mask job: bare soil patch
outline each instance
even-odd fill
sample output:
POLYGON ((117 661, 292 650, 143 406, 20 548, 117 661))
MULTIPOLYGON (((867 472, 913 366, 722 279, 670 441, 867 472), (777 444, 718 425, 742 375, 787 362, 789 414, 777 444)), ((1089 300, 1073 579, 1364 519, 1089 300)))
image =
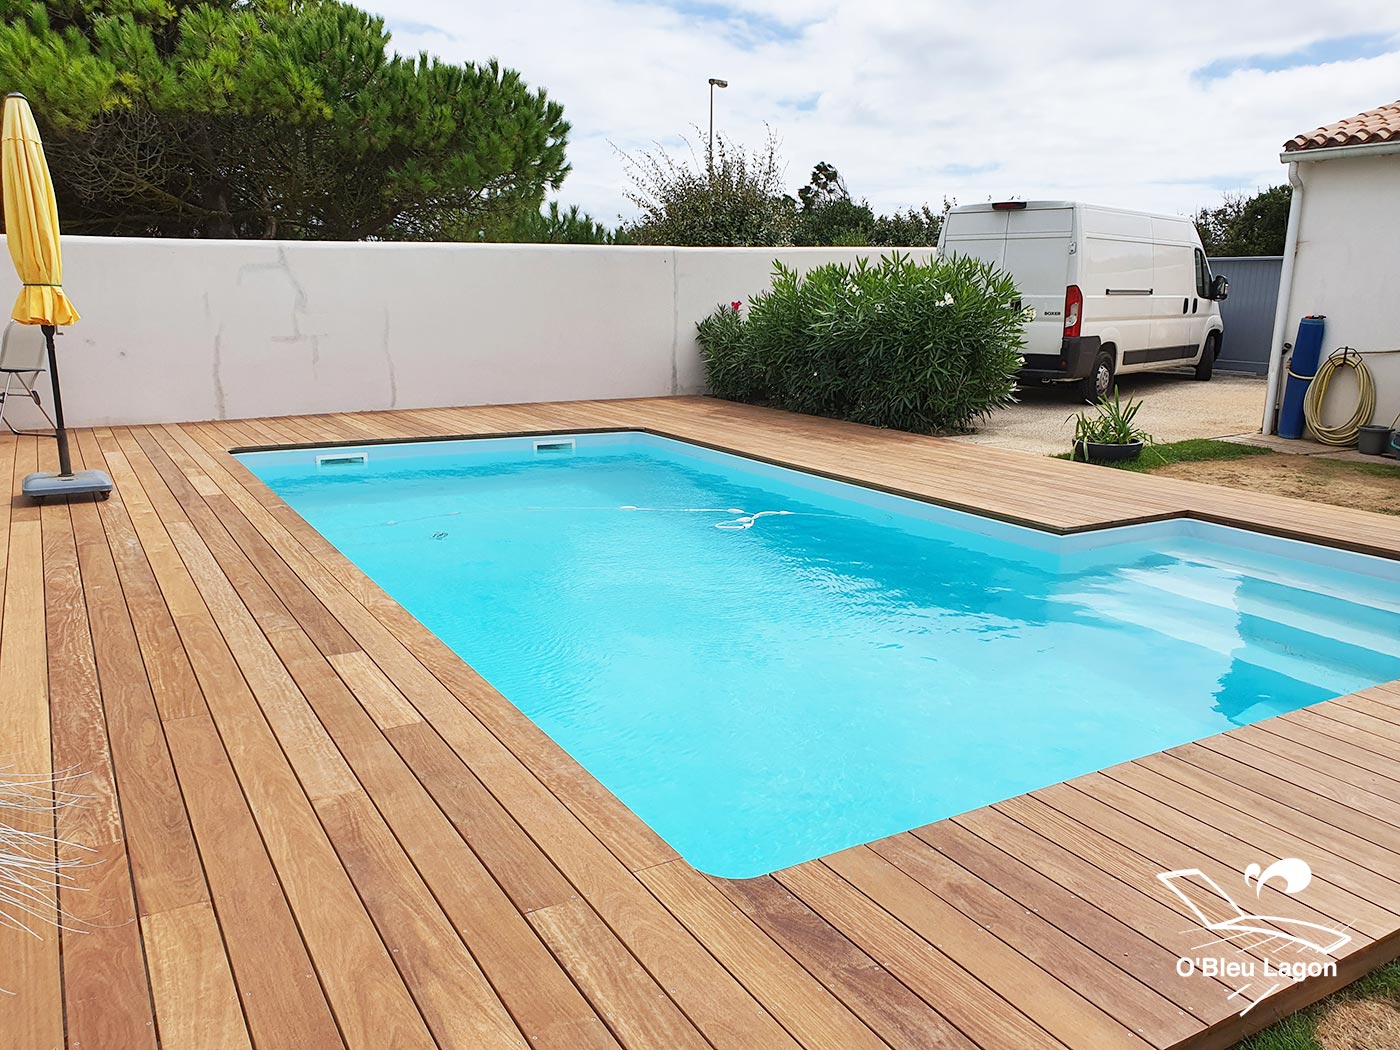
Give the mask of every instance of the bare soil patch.
POLYGON ((1299 455, 1269 454, 1236 459, 1177 463, 1151 470, 1153 474, 1187 479, 1217 485, 1241 488, 1325 503, 1400 515, 1400 463, 1389 458, 1372 463, 1361 463, 1299 455))

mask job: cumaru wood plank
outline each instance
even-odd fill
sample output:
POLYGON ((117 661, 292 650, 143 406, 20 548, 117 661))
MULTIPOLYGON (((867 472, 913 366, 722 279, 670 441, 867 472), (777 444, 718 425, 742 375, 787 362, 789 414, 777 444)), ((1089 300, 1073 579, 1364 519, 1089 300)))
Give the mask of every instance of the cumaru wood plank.
POLYGON ((1065 1045, 1011 1004, 1000 997, 919 934, 840 878, 833 870, 815 861, 775 873, 775 879, 838 929, 932 1007, 936 1008, 974 1042, 983 1047, 1018 1046, 1029 1048, 1059 1048, 1065 1045))
POLYGON ((742 880, 711 880, 760 927, 869 1025, 890 1047, 925 1046, 942 1050, 966 1050, 975 1044, 949 1021, 771 876, 742 880))
POLYGON ((529 1046, 429 891, 413 874, 411 866, 373 805, 363 796, 349 795, 320 801, 316 807, 354 881, 396 957, 396 961, 439 1045, 453 1050, 519 1048, 529 1046))
POLYGON ((185 907, 142 917, 142 932, 162 1046, 174 1050, 252 1050, 249 1037, 213 908, 205 901, 185 907))
POLYGON ((1066 1045, 1143 1050, 1145 1042, 1062 981, 1056 971, 1037 965, 921 885, 915 878, 868 847, 858 847, 824 858, 824 863, 852 885, 949 957, 952 962, 974 976, 1066 1045))
MULTIPOLYGON (((303 972, 314 980, 317 975, 333 1009, 345 1042, 353 1048, 382 1046, 389 1035, 408 1044, 428 1038, 420 1016, 340 861, 336 858, 310 804, 249 685, 143 487, 143 480, 158 490, 157 481, 138 447, 129 461, 113 435, 99 432, 99 445, 131 511, 142 545, 168 601, 177 601, 176 624, 187 651, 199 654, 194 668, 227 757, 212 748, 205 752, 217 773, 232 765, 241 794, 253 814, 287 900, 266 902, 275 916, 290 902, 311 957, 323 961, 318 972, 308 965, 303 972)), ((258 907, 229 913, 231 919, 257 924, 258 907)), ((299 1006, 312 1015, 315 1028, 325 1026, 309 996, 299 1006)), ((290 705, 291 695, 285 687, 275 690, 272 699, 290 705)), ((305 753, 324 754, 318 738, 305 747, 305 753)), ((180 525, 182 516, 163 500, 163 510, 180 525)), ((230 940, 230 956, 242 986, 238 957, 230 940)), ((196 719, 168 722, 167 733, 196 719)), ((228 940, 228 924, 222 911, 219 916, 228 940)), ((328 1046, 341 1044, 326 1031, 328 1046)), ((284 950, 294 958, 296 949, 288 943, 284 950)), ((249 1012, 255 1042, 260 1038, 249 1012)))
MULTIPOLYGON (((1241 772, 1240 767, 1302 786, 1319 796, 1332 799, 1351 810, 1366 813, 1400 828, 1400 782, 1393 781, 1336 759, 1329 762, 1325 756, 1287 740, 1260 733, 1256 735, 1233 735, 1208 739, 1199 745, 1201 752, 1211 752, 1229 761, 1228 774, 1232 779, 1241 772), (1317 769, 1319 765, 1327 766, 1326 770, 1317 769)), ((1206 756, 1194 750, 1180 753, 1186 760, 1200 764, 1206 756)))
POLYGON ((628 1048, 674 1047, 678 1050, 702 1050, 711 1046, 680 1010, 582 899, 575 898, 529 912, 528 919, 562 966, 578 984, 621 1043, 628 1048))
MULTIPOLYGON (((994 932, 1005 927, 1014 938, 1020 925, 1031 945, 1042 944, 1052 967, 1058 970, 1065 940, 1082 947, 1068 949, 1091 974, 1092 960, 1081 952, 1092 952, 1124 973, 1102 973, 1076 985, 1087 995, 1097 995, 1106 989, 1119 989, 1121 997, 1142 1002, 1141 1011, 1157 1019, 1155 1024, 1142 1026, 1145 1034, 1180 1032, 1182 1037, 1195 1027, 1182 1012, 1211 1023, 1230 1013, 1217 988, 1162 981, 1177 959, 1141 932, 1128 926, 950 820, 915 830, 911 835, 949 861, 954 868, 937 868, 938 885, 921 879, 933 891, 946 886, 950 902, 994 932), (1034 911, 1026 910, 1019 902, 1032 898, 1038 903, 1034 911), (1142 1001, 1142 987, 1161 998, 1142 1001), (1126 976, 1135 977, 1140 986, 1123 983, 1126 976)), ((889 857, 880 842, 871 847, 889 857)))
POLYGON ((222 745, 211 721, 196 716, 167 724, 167 735, 179 766, 192 771, 183 786, 197 834, 206 844, 203 853, 222 929, 250 1029, 257 1046, 293 1048, 304 1044, 334 1046, 341 1042, 312 965, 242 795, 222 755, 222 745))
POLYGON ((673 861, 643 870, 638 876, 668 909, 752 992, 805 1047, 850 1050, 881 1047, 882 1041, 729 901, 705 877, 682 861, 673 861))
MULTIPOLYGON (((1248 857, 1264 848, 1264 856, 1288 855, 1284 836, 1271 834, 1262 825, 1254 829, 1262 832, 1266 845, 1258 845, 1172 806, 1104 774, 1096 774, 1032 794, 1077 819, 1100 828, 1122 845, 1128 846, 1150 858, 1159 872, 1198 866, 1207 869, 1224 865, 1225 870, 1242 871, 1241 856, 1248 857)), ((1384 909, 1357 897, 1330 880, 1318 881, 1305 903, 1292 899, 1271 884, 1264 887, 1262 900, 1283 914, 1299 914, 1316 923, 1351 923, 1370 938, 1381 934, 1389 923, 1384 909)), ((1164 791, 1172 792, 1171 784, 1159 784, 1164 791)))
MULTIPOLYGON (((36 821, 93 851, 61 903, 92 931, 27 939, 0 929, 0 986, 24 993, 0 998, 0 1049, 338 1047, 366 1050, 439 1046, 757 1048, 1219 1048, 1400 952, 1400 683, 1389 683, 761 878, 736 882, 703 876, 227 453, 229 448, 599 429, 641 429, 1058 532, 1188 516, 1400 558, 1400 520, 1092 467, 703 399, 675 398, 361 413, 75 431, 78 459, 112 472, 118 489, 108 503, 0 504, 0 757, 41 771, 79 766, 90 788, 88 803, 36 821), (1319 876, 1301 902, 1268 888, 1262 897, 1298 916, 1356 925, 1338 976, 1291 987, 1242 1020, 1228 997, 1242 979, 1177 981, 1172 963, 1199 942, 1180 903, 1159 890, 1157 872, 1194 863, 1229 873, 1250 859, 1307 855, 1319 876)), ((54 460, 51 444, 0 436, 0 486, 54 460)))
POLYGON ((1364 913, 1381 931, 1399 916, 1385 907, 1394 907, 1400 895, 1400 886, 1382 873, 1394 870, 1395 855, 1301 812, 1281 813, 1288 809, 1266 798, 1250 799, 1255 811, 1246 813, 1212 795, 1212 789, 1229 796, 1231 785, 1205 773, 1180 765, 1168 757, 1149 756, 1137 763, 1110 769, 1105 776, 1162 800, 1233 836, 1237 841, 1271 847, 1271 855, 1284 855, 1300 838, 1317 858, 1313 899, 1323 903, 1322 890, 1328 890, 1326 907, 1342 909, 1332 917, 1340 921, 1361 922, 1356 917, 1364 901, 1364 913), (1281 833, 1276 818, 1281 818, 1290 831, 1281 833), (1159 762, 1169 763, 1170 775, 1164 775, 1159 762), (1352 896, 1329 892, 1332 885, 1352 896))
MULTIPOLYGON (((122 595, 154 701, 162 719, 180 718, 206 710, 196 677, 161 592, 118 489, 103 506, 100 517, 96 504, 77 504, 72 509, 84 574, 85 592, 91 605, 94 590, 105 591, 111 601, 122 595), (100 578, 94 580, 93 559, 100 565, 100 578)), ((91 430, 76 435, 83 459, 104 466, 104 457, 91 430)))
MULTIPOLYGON (((0 629, 0 768, 27 778, 46 778, 52 774, 44 597, 42 531, 37 507, 17 505, 10 515, 7 553, 9 561, 0 629)), ((8 1050, 47 1050, 63 1046, 64 1035, 56 886, 55 880, 38 877, 28 910, 10 917, 28 929, 0 921, 0 989, 12 994, 0 994, 0 1046, 8 1050)), ((15 811, 7 815, 17 830, 52 837, 55 833, 54 813, 41 809, 35 812, 15 811)), ((34 438, 19 438, 14 458, 15 473, 21 476, 38 468, 37 446, 34 438)), ((36 799, 44 801, 42 784, 35 791, 36 799)))
POLYGON ((382 732, 422 722, 422 718, 400 691, 363 651, 357 650, 351 652, 330 654, 328 660, 382 732))
POLYGON ((526 914, 577 899, 577 892, 548 857, 540 850, 500 802, 488 791, 461 757, 424 721, 387 729, 386 735, 463 839, 469 843, 520 911, 526 914))
POLYGON ((1320 760, 1324 773, 1332 768, 1329 760, 1335 757, 1345 763, 1342 774, 1353 768, 1362 770, 1375 785, 1375 790, 1383 794, 1400 786, 1400 758, 1375 751, 1362 745, 1371 741, 1362 734, 1354 734, 1349 738, 1324 731, 1316 724, 1283 716, 1244 728, 1262 733, 1270 742, 1269 746, 1287 750, 1290 754, 1303 756, 1298 761, 1314 769, 1320 760))
POLYGON ((66 777, 65 788, 82 798, 81 804, 63 806, 56 814, 57 835, 62 858, 80 863, 59 887, 59 906, 66 919, 60 937, 65 969, 64 992, 67 1039, 77 1046, 117 1046, 155 1050, 155 1030, 147 972, 142 955, 139 925, 119 806, 70 512, 66 502, 42 507, 46 621, 48 643, 53 766, 66 777))
POLYGON ((1212 1023, 1230 1012, 1224 1000, 1235 987, 1218 981, 1176 987, 1168 979, 1178 958, 1196 942, 1180 913, 1149 894, 1155 873, 1143 858, 1116 848, 1111 842, 1028 796, 958 816, 912 833, 944 850, 951 839, 962 847, 957 856, 970 864, 989 849, 1001 852, 990 855, 1000 877, 1015 877, 1017 868, 1005 865, 1002 856, 1023 861, 1051 885, 1028 892, 1018 887, 1018 900, 1033 899, 1043 908, 1069 908, 1077 915, 1062 927, 1087 943, 1107 918, 1110 922, 1105 958, 1126 950, 1133 951, 1149 979, 1171 996, 1197 995, 1193 1009, 1205 1011, 1212 1023), (1156 944, 1162 951, 1132 948, 1131 934, 1137 934, 1156 944))
MULTIPOLYGON (((209 897, 187 813, 146 672, 147 651, 139 645, 96 510, 91 504, 73 507, 85 593, 109 740, 109 753, 121 790, 121 813, 128 832, 128 849, 138 903, 142 914, 178 909, 209 897)), ((192 700, 203 702, 197 691, 192 700)))
POLYGON ((873 843, 870 850, 1015 950, 1041 970, 1052 973, 1106 1014, 1129 1013, 1140 1019, 1147 1040, 1158 1047, 1171 1046, 1198 1028, 1197 1020, 1124 970, 1118 957, 1102 957, 979 878, 955 864, 914 835, 902 835, 873 843))

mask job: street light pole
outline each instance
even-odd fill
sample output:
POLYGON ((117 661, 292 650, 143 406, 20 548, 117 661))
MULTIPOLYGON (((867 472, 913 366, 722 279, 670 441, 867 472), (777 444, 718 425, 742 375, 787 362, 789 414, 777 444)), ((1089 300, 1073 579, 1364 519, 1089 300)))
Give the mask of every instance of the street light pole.
POLYGON ((709 98, 709 130, 707 144, 707 167, 712 171, 713 155, 714 127, 714 91, 716 87, 723 89, 728 87, 728 81, 716 78, 709 78, 708 83, 710 87, 709 98))

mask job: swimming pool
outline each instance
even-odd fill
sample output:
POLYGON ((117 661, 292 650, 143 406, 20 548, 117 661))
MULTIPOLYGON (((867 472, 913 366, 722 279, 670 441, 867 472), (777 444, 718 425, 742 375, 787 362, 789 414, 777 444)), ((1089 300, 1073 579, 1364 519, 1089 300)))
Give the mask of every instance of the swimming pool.
POLYGON ((245 465, 500 691, 702 872, 737 878, 757 875, 1400 676, 1400 563, 1188 520, 1057 536, 646 434, 606 433, 240 453, 245 465))

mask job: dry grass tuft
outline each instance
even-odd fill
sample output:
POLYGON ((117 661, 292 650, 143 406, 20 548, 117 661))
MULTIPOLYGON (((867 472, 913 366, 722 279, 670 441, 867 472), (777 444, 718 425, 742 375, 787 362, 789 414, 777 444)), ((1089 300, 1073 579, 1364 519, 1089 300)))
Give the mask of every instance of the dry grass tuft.
POLYGON ((1339 1002, 1326 1008, 1317 1021, 1315 1040, 1323 1050, 1395 1050, 1400 1047, 1400 1008, 1387 1000, 1355 1000, 1339 1002))

